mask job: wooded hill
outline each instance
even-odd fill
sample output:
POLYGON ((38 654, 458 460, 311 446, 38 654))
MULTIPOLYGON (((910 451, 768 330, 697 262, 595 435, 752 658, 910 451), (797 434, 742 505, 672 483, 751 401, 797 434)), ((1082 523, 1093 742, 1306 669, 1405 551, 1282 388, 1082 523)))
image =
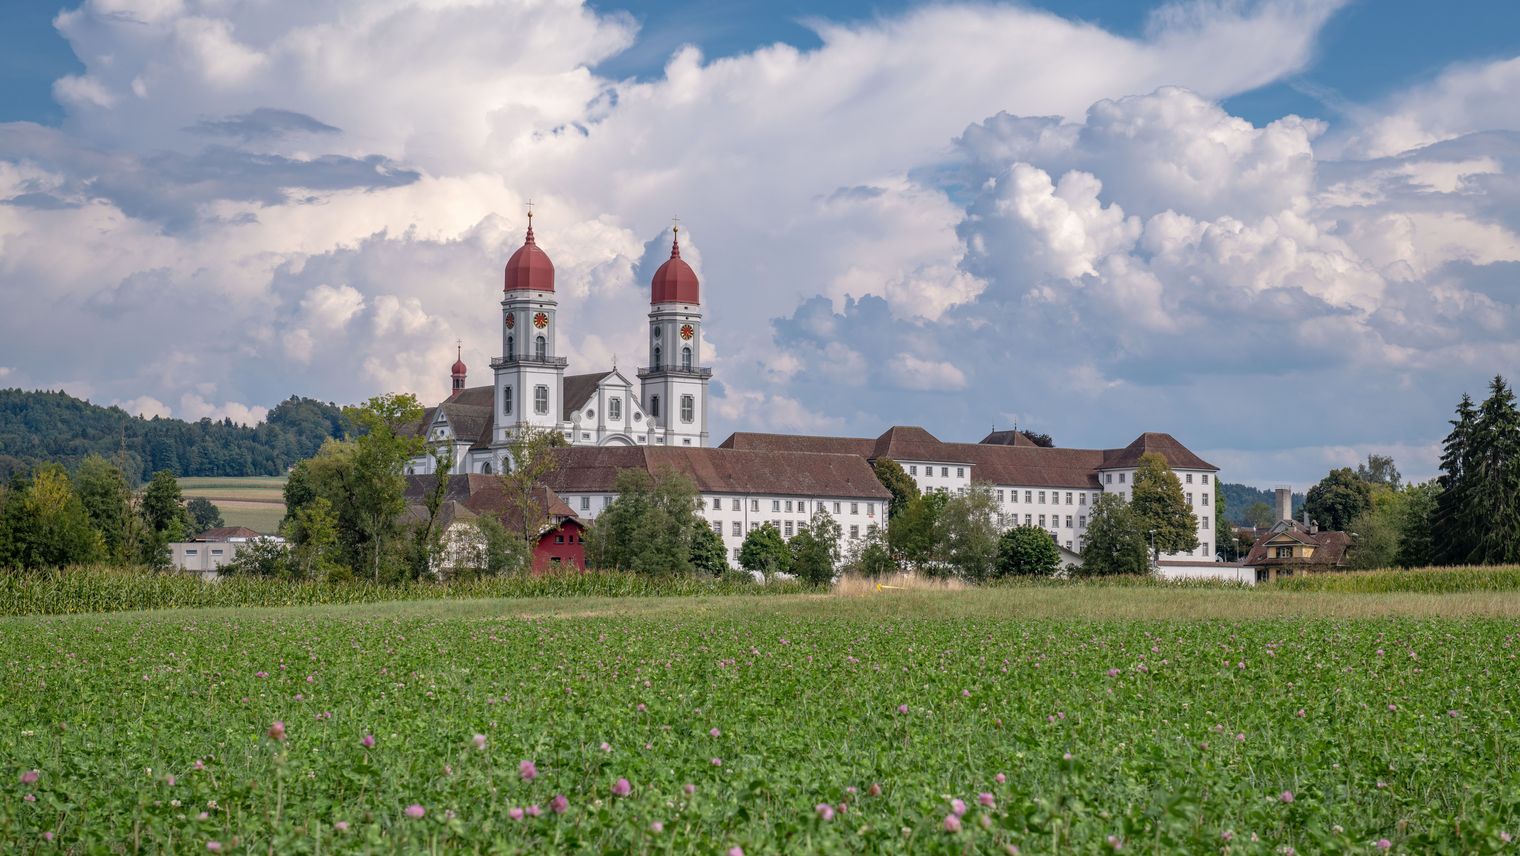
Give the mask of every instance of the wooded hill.
POLYGON ((145 481, 155 472, 166 469, 178 476, 268 476, 284 474, 291 465, 314 454, 326 438, 343 435, 344 418, 338 405, 293 396, 275 407, 262 424, 252 427, 208 419, 191 422, 170 418, 143 419, 116 407, 103 407, 61 392, 0 389, 0 480, 42 462, 56 462, 73 471, 88 454, 96 453, 119 465, 131 480, 145 481))

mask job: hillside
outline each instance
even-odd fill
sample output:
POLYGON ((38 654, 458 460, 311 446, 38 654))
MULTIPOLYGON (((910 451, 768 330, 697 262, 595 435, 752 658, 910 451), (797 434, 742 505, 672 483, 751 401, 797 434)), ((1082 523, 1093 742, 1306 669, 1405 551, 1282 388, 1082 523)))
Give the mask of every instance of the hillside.
POLYGON ((0 389, 0 478, 42 462, 58 462, 71 469, 93 452, 119 463, 131 478, 145 480, 154 472, 167 469, 179 476, 280 476, 295 462, 313 455, 327 437, 342 436, 344 420, 338 405, 293 396, 273 409, 264 423, 251 427, 207 419, 191 422, 169 418, 143 419, 116 407, 103 407, 61 392, 0 389))
MULTIPOLYGON (((1225 519, 1231 523, 1245 525, 1244 514, 1246 509, 1259 501, 1275 509, 1275 498, 1272 490, 1257 488, 1242 484, 1221 482, 1218 487, 1225 499, 1226 506, 1225 519)), ((1296 515, 1305 502, 1305 493, 1293 493, 1293 509, 1296 515)))

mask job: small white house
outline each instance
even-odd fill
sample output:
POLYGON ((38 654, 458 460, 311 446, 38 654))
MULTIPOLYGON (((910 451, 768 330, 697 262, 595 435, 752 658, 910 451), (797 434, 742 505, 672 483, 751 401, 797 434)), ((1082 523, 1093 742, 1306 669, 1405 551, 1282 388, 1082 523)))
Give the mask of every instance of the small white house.
POLYGON ((236 555, 254 541, 265 540, 283 544, 285 539, 275 536, 264 535, 246 527, 220 527, 207 530, 184 542, 173 542, 168 545, 171 552, 171 565, 179 570, 201 574, 205 579, 216 579, 220 568, 231 562, 236 555))

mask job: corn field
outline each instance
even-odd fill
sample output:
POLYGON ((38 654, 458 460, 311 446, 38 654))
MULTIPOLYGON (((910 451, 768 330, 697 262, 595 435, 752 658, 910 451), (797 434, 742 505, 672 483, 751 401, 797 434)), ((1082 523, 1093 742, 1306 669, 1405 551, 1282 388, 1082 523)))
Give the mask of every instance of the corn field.
POLYGON ((1295 592, 1372 593, 1443 593, 1520 591, 1520 566, 1491 566, 1411 569, 1388 569, 1360 572, 1305 574, 1282 578, 1265 588, 1295 592))
POLYGON ((226 577, 208 583, 193 575, 89 565, 42 573, 0 572, 0 615, 53 615, 160 609, 212 607, 271 607, 446 599, 612 597, 666 597, 743 594, 793 594, 810 590, 796 583, 782 582, 761 585, 740 581, 690 577, 654 577, 622 572, 571 573, 537 576, 509 576, 451 583, 421 582, 387 585, 356 581, 346 583, 302 582, 250 577, 226 577))

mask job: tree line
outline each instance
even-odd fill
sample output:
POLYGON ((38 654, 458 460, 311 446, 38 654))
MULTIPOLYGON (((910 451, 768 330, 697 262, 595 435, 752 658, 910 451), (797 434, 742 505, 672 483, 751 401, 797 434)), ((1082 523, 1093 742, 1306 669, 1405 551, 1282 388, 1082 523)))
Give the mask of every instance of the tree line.
POLYGON ((162 470, 181 477, 281 475, 297 462, 313 455, 326 439, 343 436, 346 429, 342 410, 334 404, 294 396, 275 407, 261 424, 250 427, 223 420, 202 419, 194 422, 158 417, 147 419, 132 415, 118 407, 103 407, 61 392, 0 389, 0 480, 28 471, 43 463, 57 463, 73 474, 91 454, 113 460, 135 486, 162 470))

